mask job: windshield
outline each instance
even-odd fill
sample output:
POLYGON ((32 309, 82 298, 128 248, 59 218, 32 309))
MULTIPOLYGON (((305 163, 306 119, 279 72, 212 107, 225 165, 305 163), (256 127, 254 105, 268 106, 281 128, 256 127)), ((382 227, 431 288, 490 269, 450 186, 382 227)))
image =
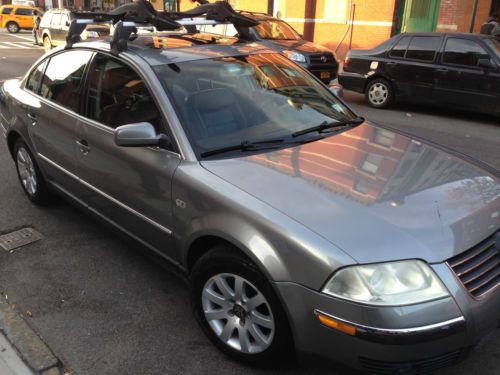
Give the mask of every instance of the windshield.
POLYGON ((254 55, 208 59, 158 66, 155 70, 163 86, 174 103, 178 114, 194 147, 198 153, 246 142, 258 142, 271 139, 293 139, 293 133, 327 122, 354 120, 355 115, 340 102, 329 90, 308 73, 280 54, 267 53, 254 55))
POLYGON ((283 21, 273 20, 260 20, 259 25, 255 26, 255 30, 256 30, 260 38, 264 39, 279 40, 296 40, 301 39, 300 35, 289 25, 283 21))
POLYGON ((500 57, 500 41, 496 39, 485 39, 486 43, 491 47, 498 57, 500 57))

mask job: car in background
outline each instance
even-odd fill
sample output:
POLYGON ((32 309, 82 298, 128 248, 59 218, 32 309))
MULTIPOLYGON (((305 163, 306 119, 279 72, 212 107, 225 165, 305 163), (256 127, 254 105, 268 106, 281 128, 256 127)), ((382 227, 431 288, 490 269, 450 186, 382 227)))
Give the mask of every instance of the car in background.
POLYGON ((500 115, 500 42, 493 37, 479 34, 451 33, 402 33, 369 50, 350 50, 346 56, 343 67, 343 71, 339 76, 339 82, 346 89, 364 93, 368 104, 376 108, 387 108, 396 100, 448 107, 500 115))
MULTIPOLYGON (((65 44, 70 24, 74 17, 71 11, 67 9, 51 9, 45 13, 41 20, 38 32, 39 38, 45 50, 48 51, 54 47, 65 44)), ((96 38, 110 35, 110 31, 109 25, 90 25, 81 35, 82 39, 96 38)))
POLYGON ((33 29, 34 25, 34 11, 37 11, 43 14, 43 10, 36 7, 23 5, 5 5, 0 7, 0 28, 6 28, 8 32, 12 33, 16 33, 23 29, 33 29))
MULTIPOLYGON (((266 14, 246 11, 241 11, 240 14, 252 19, 258 20, 260 24, 254 27, 250 28, 250 32, 255 40, 285 55, 290 59, 307 69, 323 82, 327 84, 337 77, 339 65, 334 52, 327 48, 321 45, 307 41, 291 25, 280 19, 266 14)), ((215 33, 230 36, 234 36, 238 33, 232 24, 224 25, 206 25, 199 27, 202 32, 215 33)))

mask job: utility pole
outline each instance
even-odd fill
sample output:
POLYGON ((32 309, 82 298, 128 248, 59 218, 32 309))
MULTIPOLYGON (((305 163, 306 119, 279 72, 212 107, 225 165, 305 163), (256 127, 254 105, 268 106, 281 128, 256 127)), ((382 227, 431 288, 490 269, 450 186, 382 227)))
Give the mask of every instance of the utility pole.
POLYGON ((474 27, 477 11, 478 4, 478 0, 474 0, 473 6, 473 10, 471 20, 469 32, 472 33, 473 33, 474 29, 474 27))

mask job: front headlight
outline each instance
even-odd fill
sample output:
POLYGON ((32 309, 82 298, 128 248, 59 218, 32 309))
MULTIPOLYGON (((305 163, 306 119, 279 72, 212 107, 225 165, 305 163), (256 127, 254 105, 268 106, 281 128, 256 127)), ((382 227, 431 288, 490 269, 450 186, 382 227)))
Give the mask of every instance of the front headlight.
POLYGON ((322 291, 327 294, 357 302, 373 305, 404 305, 413 304, 449 296, 449 293, 430 267, 425 262, 418 260, 408 260, 404 261, 347 267, 335 273, 332 278, 328 281, 322 291))
POLYGON ((306 61, 306 59, 304 55, 300 53, 292 51, 284 51, 285 56, 291 60, 297 62, 301 63, 305 63, 306 61))

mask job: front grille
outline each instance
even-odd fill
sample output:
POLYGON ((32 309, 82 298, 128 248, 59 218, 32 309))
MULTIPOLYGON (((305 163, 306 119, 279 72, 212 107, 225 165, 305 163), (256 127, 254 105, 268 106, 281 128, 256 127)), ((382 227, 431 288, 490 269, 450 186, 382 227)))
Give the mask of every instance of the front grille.
POLYGON ((472 248, 448 260, 448 264, 471 295, 475 297, 479 297, 499 287, 500 285, 500 254, 498 248, 500 244, 496 244, 500 233, 493 235, 472 248))
POLYGON ((335 65, 335 60, 332 53, 323 53, 321 54, 313 54, 309 55, 310 64, 313 66, 330 66, 335 65))
POLYGON ((458 350, 436 357, 408 362, 394 362, 382 361, 361 357, 359 359, 362 367, 370 373, 375 374, 428 374, 433 372, 438 369, 457 363, 463 358, 466 351, 458 350))

